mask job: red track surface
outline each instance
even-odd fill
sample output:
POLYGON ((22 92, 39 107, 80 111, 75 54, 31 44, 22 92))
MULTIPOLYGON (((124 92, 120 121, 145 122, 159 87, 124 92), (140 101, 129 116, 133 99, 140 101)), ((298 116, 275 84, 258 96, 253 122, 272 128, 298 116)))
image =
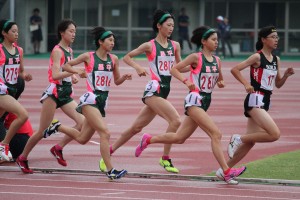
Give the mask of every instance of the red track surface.
MULTIPOLYGON (((9 164, 14 170, 6 172, 2 167, 0 171, 0 191, 1 199, 97 199, 221 199, 300 199, 300 187, 293 187, 247 184, 240 184, 236 186, 229 186, 220 182, 126 178, 122 179, 116 183, 108 182, 104 176, 73 175, 59 174, 44 174, 38 173, 31 175, 23 175, 14 164, 9 164)), ((298 133, 300 128, 300 95, 298 87, 300 83, 300 71, 295 68, 296 74, 288 79, 288 80, 281 90, 275 89, 272 99, 272 106, 270 112, 281 130, 281 139, 273 143, 257 144, 241 163, 245 163, 275 154, 300 149, 300 137, 298 133)), ((234 133, 244 133, 247 119, 243 116, 243 102, 245 95, 244 88, 234 79, 229 70, 237 62, 223 62, 223 72, 227 88, 214 90, 213 99, 209 113, 218 125, 223 134, 222 144, 225 154, 229 137, 234 133)), ((138 77, 135 72, 121 61, 121 73, 130 72, 134 74, 133 79, 120 86, 112 86, 106 120, 111 130, 111 143, 132 123, 143 104, 140 99, 145 85, 149 78, 138 77)), ((72 141, 64 150, 64 155, 68 162, 67 168, 60 166, 49 153, 49 149, 64 136, 60 133, 43 140, 35 147, 29 157, 30 166, 36 168, 57 168, 70 169, 97 170, 99 158, 99 137, 96 133, 88 145, 80 145, 72 141)), ((213 156, 210 146, 210 140, 202 130, 198 129, 183 145, 174 145, 171 154, 174 163, 180 170, 180 174, 187 175, 203 175, 217 169, 218 165, 213 156)), ((124 168, 130 172, 153 173, 167 173, 159 166, 158 162, 162 152, 162 145, 158 144, 152 145, 146 150, 140 158, 134 157, 134 150, 140 139, 142 133, 140 133, 116 152, 112 158, 113 164, 117 169, 124 168)), ((25 70, 33 74, 34 81, 28 83, 20 101, 29 111, 33 128, 37 129, 41 106, 39 99, 43 91, 47 86, 47 60, 26 60, 25 70)), ((183 118, 183 99, 187 93, 185 86, 174 78, 169 99, 183 118)), ((152 134, 163 133, 167 126, 165 121, 158 117, 142 132, 148 132, 152 134)), ((74 86, 75 90, 75 101, 85 92, 85 83, 82 79, 79 84, 74 86)), ((66 124, 72 126, 73 122, 59 110, 55 116, 66 124)), ((298 67, 299 63, 282 62, 282 68, 289 66, 298 67)), ((146 61, 140 62, 146 65, 146 61)))

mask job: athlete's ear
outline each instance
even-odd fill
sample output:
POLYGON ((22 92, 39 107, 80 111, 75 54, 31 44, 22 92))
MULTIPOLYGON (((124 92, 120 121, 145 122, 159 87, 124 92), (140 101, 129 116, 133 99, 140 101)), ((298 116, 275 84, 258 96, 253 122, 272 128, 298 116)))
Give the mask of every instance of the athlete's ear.
POLYGON ((207 40, 205 39, 201 39, 202 48, 204 43, 205 44, 207 40))
POLYGON ((103 42, 100 38, 98 41, 99 45, 102 45, 103 43, 103 42))
POLYGON ((157 23, 157 28, 160 29, 162 25, 159 23, 157 23))
MULTIPOLYGON (((3 39, 2 40, 4 40, 4 35, 7 34, 3 29, 1 32, 2 36, 3 34, 3 39)), ((2 42, 4 41, 0 41, 2 42)))

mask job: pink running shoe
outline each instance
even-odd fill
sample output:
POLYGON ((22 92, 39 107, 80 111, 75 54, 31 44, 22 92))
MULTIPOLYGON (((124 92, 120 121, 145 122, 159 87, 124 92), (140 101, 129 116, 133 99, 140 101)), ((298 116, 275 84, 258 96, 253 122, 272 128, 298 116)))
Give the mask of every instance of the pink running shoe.
POLYGON ((53 146, 50 150, 51 154, 56 158, 58 163, 63 166, 67 166, 67 162, 66 161, 63 157, 63 155, 62 150, 59 150, 55 147, 57 146, 53 146))
POLYGON ((20 159, 20 155, 16 160, 16 162, 22 171, 23 173, 28 174, 32 174, 33 172, 34 171, 30 169, 28 165, 28 160, 24 160, 20 159))
POLYGON ((225 174, 224 177, 224 181, 228 183, 229 184, 237 184, 239 183, 235 180, 234 179, 239 176, 245 172, 246 168, 244 165, 243 167, 237 168, 231 168, 229 172, 227 173, 229 174, 225 174))
POLYGON ((152 136, 149 134, 145 134, 147 133, 143 134, 143 135, 140 143, 141 144, 136 147, 135 156, 138 157, 140 156, 143 150, 147 148, 148 145, 147 140, 149 140, 152 136))

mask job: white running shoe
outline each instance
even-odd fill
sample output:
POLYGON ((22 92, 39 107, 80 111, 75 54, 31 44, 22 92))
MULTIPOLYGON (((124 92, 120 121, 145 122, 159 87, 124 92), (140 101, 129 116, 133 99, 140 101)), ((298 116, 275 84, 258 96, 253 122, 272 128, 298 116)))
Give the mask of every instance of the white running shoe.
POLYGON ((232 159, 234 155, 234 154, 241 144, 242 144, 238 138, 240 138, 240 135, 236 134, 235 134, 231 137, 230 142, 228 146, 228 155, 230 159, 232 159))
POLYGON ((9 145, 1 144, 0 145, 0 155, 2 160, 8 161, 8 162, 12 160, 12 155, 10 151, 9 150, 9 145))
POLYGON ((216 171, 216 175, 219 180, 225 181, 223 169, 222 171, 222 168, 220 168, 216 171))

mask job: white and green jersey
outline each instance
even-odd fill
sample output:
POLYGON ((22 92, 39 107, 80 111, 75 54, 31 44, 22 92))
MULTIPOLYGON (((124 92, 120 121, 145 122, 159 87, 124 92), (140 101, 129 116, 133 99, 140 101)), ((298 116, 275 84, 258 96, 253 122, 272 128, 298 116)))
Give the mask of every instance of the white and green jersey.
POLYGON ((111 80, 113 76, 114 65, 113 60, 110 54, 107 55, 107 59, 106 61, 102 60, 97 56, 95 52, 90 52, 90 64, 85 66, 86 71, 88 75, 87 82, 87 90, 91 92, 98 91, 109 91, 110 87, 111 80))
POLYGON ((168 44, 167 48, 162 47, 156 40, 153 39, 149 41, 152 45, 152 50, 151 54, 147 56, 149 62, 151 77, 152 80, 156 80, 160 83, 165 85, 169 85, 171 80, 171 76, 170 71, 174 64, 175 60, 175 53, 176 47, 173 40, 168 40, 168 44))

